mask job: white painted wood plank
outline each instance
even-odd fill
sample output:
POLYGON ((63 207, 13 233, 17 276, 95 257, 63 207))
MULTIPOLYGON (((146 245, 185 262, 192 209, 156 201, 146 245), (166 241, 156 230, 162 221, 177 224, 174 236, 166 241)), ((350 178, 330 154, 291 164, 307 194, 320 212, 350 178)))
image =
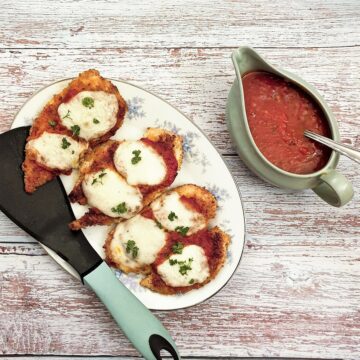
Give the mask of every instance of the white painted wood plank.
MULTIPOLYGON (((315 248, 306 246, 251 246, 248 242, 240 268, 229 284, 218 294, 210 300, 192 308, 171 312, 158 312, 159 317, 170 330, 184 356, 241 356, 355 358, 360 356, 358 344, 360 339, 358 304, 360 300, 360 290, 358 286, 360 249, 327 245, 315 248)), ((112 355, 135 356, 136 352, 118 330, 103 307, 88 290, 57 267, 38 245, 25 245, 3 244, 0 248, 0 299, 0 353, 4 355, 18 354, 77 355, 112 355)))
MULTIPOLYGON (((16 356, 16 359, 21 360, 77 360, 81 359, 102 360, 136 360, 143 359, 139 356, 135 357, 131 356, 131 357, 126 356, 126 357, 120 356, 122 357, 114 356, 110 357, 104 356, 96 357, 98 356, 88 356, 84 357, 78 356, 48 356, 16 356)), ((189 357, 185 356, 187 357, 182 357, 183 360, 215 360, 220 358, 218 357, 189 357)), ((232 357, 227 359, 232 360, 230 359, 237 360, 264 360, 264 358, 252 357, 232 357)), ((276 358, 276 360, 313 360, 310 358, 295 358, 276 358)), ((0 355, 0 360, 13 360, 13 357, 6 357, 0 355)), ((164 359, 172 359, 169 357, 164 357, 164 359)), ((270 358, 266 358, 269 360, 270 358)))
MULTIPOLYGON (((16 359, 21 360, 77 360, 82 359, 85 357, 73 356, 48 356, 17 356, 16 359)), ((124 357, 120 357, 116 356, 112 357, 100 356, 102 357, 92 356, 86 356, 86 359, 97 360, 137 360, 142 358, 140 357, 127 357, 129 356, 124 357)), ((182 357, 182 359, 191 360, 214 360, 219 359, 219 357, 213 358, 215 357, 195 357, 197 358, 189 357, 182 357)), ((264 360, 264 358, 246 357, 232 357, 226 359, 243 360, 264 360)), ((304 359, 306 358, 295 358, 282 358, 281 359, 277 358, 277 360, 311 360, 310 358, 304 359)), ((13 360, 13 357, 6 357, 0 355, 0 360, 13 360)), ((168 357, 164 357, 164 359, 171 359, 168 357)), ((269 359, 271 358, 266 358, 269 359)))
MULTIPOLYGON (((261 1, 223 1, 212 3, 202 0, 131 2, 62 0, 47 2, 36 0, 11 2, 2 0, 0 18, 0 48, 18 48, 0 51, 0 131, 7 130, 17 110, 29 95, 45 84, 57 79, 74 75, 88 67, 96 67, 109 77, 132 81, 158 94, 179 108, 201 127, 223 154, 234 154, 224 122, 224 112, 226 97, 234 76, 229 56, 233 48, 243 44, 253 45, 275 64, 297 73, 316 86, 327 100, 339 122, 343 141, 360 147, 358 127, 360 115, 359 93, 360 33, 360 3, 356 0, 336 0, 326 2, 319 0, 265 2, 261 1)), ((186 356, 292 356, 355 359, 359 358, 359 244, 360 234, 359 195, 345 208, 335 209, 323 204, 310 191, 295 193, 271 187, 249 173, 237 157, 227 155, 230 167, 241 188, 247 217, 248 237, 244 260, 234 278, 226 288, 210 301, 188 310, 160 314, 186 356)), ((129 343, 120 334, 107 313, 94 297, 54 264, 32 240, 0 213, 0 353, 7 354, 70 355, 138 356, 129 343)), ((348 160, 342 160, 339 167, 353 182, 358 190, 360 183, 360 171, 348 160)))
POLYGON ((169 0, 135 1, 82 1, 60 0, 55 1, 23 0, 14 2, 10 0, 1 0, 0 22, 3 28, 0 34, 0 47, 29 47, 93 48, 128 47, 134 48, 175 47, 233 47, 243 44, 250 44, 254 46, 273 47, 353 46, 359 44, 360 25, 358 20, 360 15, 360 3, 356 0, 342 0, 326 1, 316 0, 294 1, 280 0, 273 2, 259 0, 251 1, 224 1, 210 2, 206 0, 193 1, 189 0, 173 1, 169 0))

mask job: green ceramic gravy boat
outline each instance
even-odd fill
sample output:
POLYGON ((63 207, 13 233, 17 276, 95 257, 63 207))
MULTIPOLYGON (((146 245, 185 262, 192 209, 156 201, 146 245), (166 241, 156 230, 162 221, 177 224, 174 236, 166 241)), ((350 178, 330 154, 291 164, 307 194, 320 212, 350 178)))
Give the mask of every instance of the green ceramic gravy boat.
POLYGON ((310 95, 319 105, 323 112, 329 124, 333 140, 338 141, 340 137, 337 123, 330 109, 316 89, 312 86, 297 76, 288 72, 274 67, 267 62, 255 51, 249 47, 241 47, 233 52, 232 59, 235 69, 237 78, 235 80, 229 93, 227 104, 227 125, 240 157, 250 170, 267 182, 278 187, 297 190, 312 189, 318 196, 331 205, 339 207, 344 205, 352 199, 353 195, 353 189, 351 183, 341 174, 335 170, 339 159, 339 154, 333 150, 326 165, 320 170, 310 174, 300 175, 288 172, 281 169, 269 162, 259 150, 252 137, 247 120, 244 98, 242 82, 243 75, 252 71, 266 71, 280 76, 297 85, 310 95))

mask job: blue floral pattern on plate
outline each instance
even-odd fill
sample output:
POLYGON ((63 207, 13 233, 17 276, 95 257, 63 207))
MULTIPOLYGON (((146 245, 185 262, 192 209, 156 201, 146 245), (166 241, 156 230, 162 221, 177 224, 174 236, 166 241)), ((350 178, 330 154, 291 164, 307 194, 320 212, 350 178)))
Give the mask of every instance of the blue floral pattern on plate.
MULTIPOLYGON (((218 225, 220 229, 229 235, 230 239, 230 243, 231 243, 235 234, 234 233, 229 220, 225 219, 218 224, 218 225)), ((227 260, 226 258, 227 263, 231 265, 233 261, 233 253, 232 253, 230 245, 229 246, 227 252, 227 260)))
POLYGON ((230 195, 228 191, 224 188, 222 188, 216 184, 207 183, 206 186, 207 190, 209 190, 215 197, 218 202, 218 206, 220 207, 224 205, 225 200, 229 199, 230 197, 230 195))
POLYGON ((127 100, 128 110, 128 111, 126 115, 129 120, 138 119, 145 117, 146 113, 144 112, 143 107, 144 100, 142 97, 136 96, 127 100))
POLYGON ((114 269, 115 275, 128 289, 137 292, 143 292, 147 290, 139 284, 141 277, 133 274, 126 274, 121 271, 117 269, 114 269))
POLYGON ((183 148, 185 160, 197 165, 201 166, 202 170, 202 173, 205 173, 207 168, 210 163, 205 154, 199 150, 199 149, 196 145, 196 141, 200 138, 200 134, 190 131, 184 131, 182 130, 174 124, 167 120, 163 121, 156 119, 155 122, 157 126, 166 129, 182 136, 183 138, 183 148))

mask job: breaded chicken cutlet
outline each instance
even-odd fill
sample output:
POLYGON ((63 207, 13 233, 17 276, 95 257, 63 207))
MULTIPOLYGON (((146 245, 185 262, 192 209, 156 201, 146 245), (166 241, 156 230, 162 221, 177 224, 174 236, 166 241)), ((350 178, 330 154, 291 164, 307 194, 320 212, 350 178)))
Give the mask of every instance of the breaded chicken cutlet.
POLYGON ((197 233, 184 239, 173 239, 159 256, 153 264, 151 273, 140 282, 141 285, 153 291, 166 295, 173 295, 179 293, 185 293, 204 286, 216 277, 226 261, 227 251, 230 241, 230 237, 218 227, 201 230, 197 233), (181 254, 173 250, 180 242, 184 246, 181 254))
POLYGON ((104 247, 108 263, 126 272, 142 273, 147 275, 140 284, 162 294, 183 293, 202 286, 214 278, 226 260, 226 251, 230 238, 218 228, 208 229, 209 221, 216 215, 216 200, 212 194, 204 188, 191 184, 187 184, 169 190, 158 197, 136 216, 117 225, 110 232, 104 247))
POLYGON ((25 150, 25 160, 22 166, 24 173, 25 190, 30 193, 34 192, 37 188, 61 174, 70 174, 73 168, 77 168, 82 157, 88 149, 109 139, 122 124, 127 108, 126 103, 115 86, 109 81, 100 76, 98 70, 87 70, 70 82, 68 86, 48 102, 35 120, 30 130, 25 150))
POLYGON ((85 215, 71 223, 70 227, 74 230, 98 224, 104 225, 130 218, 140 211, 173 182, 181 166, 183 154, 182 149, 182 140, 180 136, 164 130, 155 128, 149 128, 140 140, 129 140, 121 141, 111 140, 100 145, 87 153, 80 167, 80 176, 74 188, 69 196, 71 201, 82 205, 86 204, 91 208, 85 215))

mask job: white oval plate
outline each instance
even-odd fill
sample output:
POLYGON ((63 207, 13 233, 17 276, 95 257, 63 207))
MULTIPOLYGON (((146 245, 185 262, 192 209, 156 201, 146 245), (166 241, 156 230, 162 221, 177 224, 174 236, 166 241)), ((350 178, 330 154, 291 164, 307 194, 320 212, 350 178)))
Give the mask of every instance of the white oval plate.
MULTIPOLYGON (((201 130, 180 112, 165 101, 153 94, 127 82, 112 80, 128 104, 129 110, 124 120, 123 126, 115 134, 114 139, 137 139, 141 137, 147 127, 161 127, 175 132, 184 137, 184 161, 181 169, 172 187, 183 184, 192 183, 204 186, 214 194, 218 202, 218 208, 217 215, 210 225, 218 225, 231 236, 231 241, 226 262, 216 278, 202 288, 194 290, 182 295, 164 296, 139 286, 140 275, 127 275, 118 270, 114 270, 116 275, 133 293, 144 305, 151 309, 158 310, 170 310, 188 307, 199 303, 209 298, 220 290, 229 280, 237 268, 243 251, 245 234, 245 223, 243 209, 239 191, 236 184, 223 159, 201 130)), ((12 128, 30 125, 51 97, 67 86, 71 79, 67 79, 53 83, 35 94, 26 102, 15 117, 12 128)), ((85 236, 101 257, 104 257, 103 244, 108 230, 108 226, 96 226, 83 230, 85 236)), ((66 270, 79 279, 77 272, 68 264, 52 251, 46 247, 47 252, 66 270)), ((76 178, 75 170, 70 176, 60 176, 68 194, 72 188, 76 178)), ((76 218, 86 212, 87 207, 73 203, 72 207, 76 218)))

